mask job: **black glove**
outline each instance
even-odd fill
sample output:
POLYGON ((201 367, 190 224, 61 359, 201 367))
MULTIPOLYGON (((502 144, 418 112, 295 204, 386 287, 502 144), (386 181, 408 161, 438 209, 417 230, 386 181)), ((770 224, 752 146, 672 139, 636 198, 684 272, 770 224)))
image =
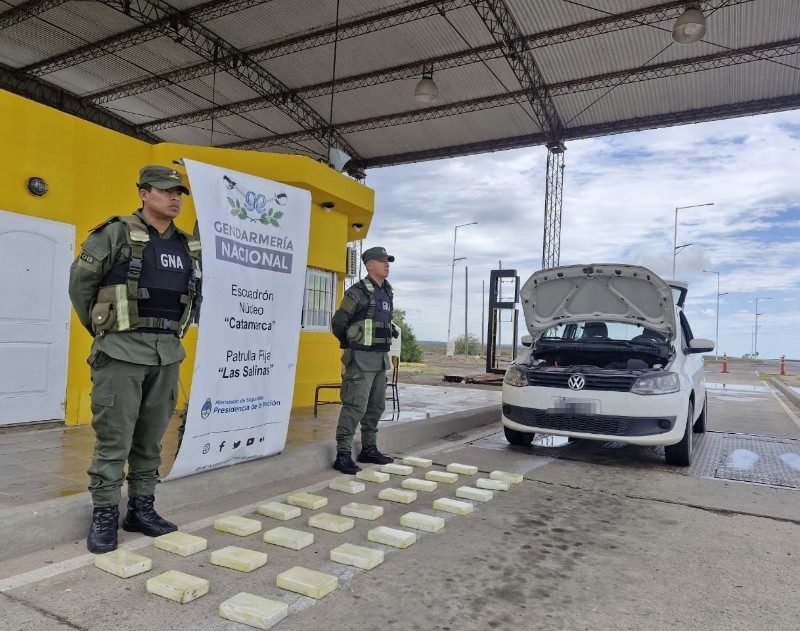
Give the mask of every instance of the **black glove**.
POLYGON ((391 332, 392 338, 396 339, 399 337, 400 333, 399 329, 393 322, 391 325, 391 332))

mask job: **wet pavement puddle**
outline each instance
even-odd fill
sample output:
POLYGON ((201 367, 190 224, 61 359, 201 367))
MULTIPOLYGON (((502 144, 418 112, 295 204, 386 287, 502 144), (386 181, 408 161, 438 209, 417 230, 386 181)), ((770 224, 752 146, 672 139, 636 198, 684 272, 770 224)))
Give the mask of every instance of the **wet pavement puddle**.
POLYGON ((742 384, 711 383, 707 382, 706 385, 706 389, 712 391, 741 392, 750 392, 769 393, 774 390, 772 387, 764 385, 742 384))
POLYGON ((582 440, 570 442, 566 437, 538 436, 530 447, 512 447, 506 440, 502 431, 473 441, 470 445, 481 449, 505 450, 518 456, 527 455, 537 459, 540 466, 555 459, 565 459, 603 465, 639 468, 660 468, 666 471, 690 476, 767 485, 800 490, 800 440, 713 432, 695 435, 695 445, 692 466, 685 468, 671 467, 665 464, 663 447, 641 447, 617 441, 609 442, 582 440))

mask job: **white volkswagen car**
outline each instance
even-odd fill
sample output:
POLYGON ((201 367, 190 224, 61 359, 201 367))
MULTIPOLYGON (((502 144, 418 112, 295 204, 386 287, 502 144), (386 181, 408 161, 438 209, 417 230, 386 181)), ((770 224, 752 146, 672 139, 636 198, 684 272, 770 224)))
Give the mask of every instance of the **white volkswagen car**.
POLYGON ((706 431, 707 401, 701 353, 713 351, 714 342, 694 337, 682 309, 687 289, 686 283, 667 283, 646 268, 631 265, 599 264, 566 266, 538 271, 523 285, 520 296, 530 337, 522 342, 530 347, 508 368, 504 380, 502 400, 502 422, 507 440, 514 445, 530 445, 535 434, 555 435, 602 441, 616 441, 643 446, 664 445, 667 463, 686 467, 692 462, 692 433, 706 431))

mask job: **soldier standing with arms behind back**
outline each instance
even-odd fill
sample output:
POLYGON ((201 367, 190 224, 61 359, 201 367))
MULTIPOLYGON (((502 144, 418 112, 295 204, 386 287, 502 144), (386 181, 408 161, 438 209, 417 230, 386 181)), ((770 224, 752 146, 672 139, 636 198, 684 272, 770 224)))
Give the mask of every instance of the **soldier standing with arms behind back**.
POLYGON ((389 264, 395 260, 382 246, 366 249, 362 257, 368 275, 347 290, 338 309, 332 317, 332 331, 340 343, 340 348, 345 349, 342 356, 344 371, 341 393, 342 406, 336 431, 337 455, 333 467, 345 474, 354 474, 362 469, 352 460, 352 441, 357 425, 361 424, 362 448, 357 460, 362 463, 386 464, 393 462, 392 458, 381 453, 376 446, 378 423, 385 408, 386 372, 391 366, 388 353, 393 337, 397 337, 392 324, 393 299, 392 288, 388 282, 389 264))
POLYGON ((91 395, 92 423, 96 438, 93 460, 88 471, 94 512, 86 546, 91 552, 102 553, 116 550, 123 469, 127 460, 128 504, 123 529, 155 537, 177 530, 177 526, 162 518, 154 509, 154 493, 161 461, 161 441, 176 404, 179 365, 186 355, 180 340, 190 324, 199 301, 200 242, 172 224, 181 211, 182 194, 189 194, 181 174, 169 167, 152 165, 141 168, 137 188, 143 206, 132 215, 111 217, 93 229, 70 269, 69 293, 78 318, 94 339, 89 359, 93 387, 91 395))

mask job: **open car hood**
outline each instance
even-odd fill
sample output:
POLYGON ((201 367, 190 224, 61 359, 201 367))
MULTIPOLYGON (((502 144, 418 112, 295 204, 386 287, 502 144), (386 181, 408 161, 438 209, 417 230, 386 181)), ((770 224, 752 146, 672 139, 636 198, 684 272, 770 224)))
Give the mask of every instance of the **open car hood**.
POLYGON ((520 293, 525 319, 529 332, 536 338, 545 330, 555 325, 572 322, 610 321, 641 325, 664 334, 671 339, 675 338, 676 326, 672 289, 659 277, 642 266, 614 264, 591 264, 566 266, 536 271, 525 283, 520 293))

